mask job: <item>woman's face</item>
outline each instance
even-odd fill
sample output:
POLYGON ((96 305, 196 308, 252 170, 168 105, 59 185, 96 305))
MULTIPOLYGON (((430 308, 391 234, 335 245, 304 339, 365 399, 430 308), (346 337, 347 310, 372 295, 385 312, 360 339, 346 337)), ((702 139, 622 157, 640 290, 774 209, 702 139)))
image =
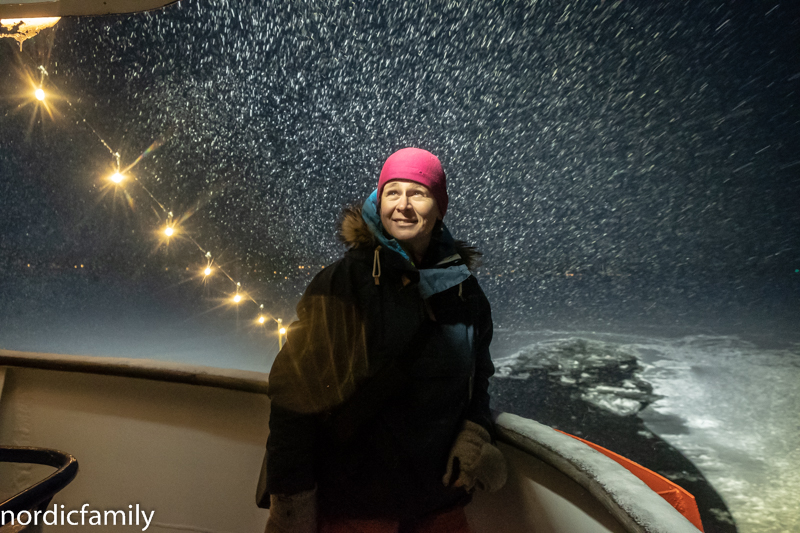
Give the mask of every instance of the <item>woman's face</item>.
POLYGON ((415 251, 422 252, 427 248, 435 223, 441 216, 436 202, 428 188, 415 182, 404 180, 394 180, 389 182, 384 186, 380 201, 380 208, 381 220, 384 228, 390 235, 403 244, 412 247, 415 251))

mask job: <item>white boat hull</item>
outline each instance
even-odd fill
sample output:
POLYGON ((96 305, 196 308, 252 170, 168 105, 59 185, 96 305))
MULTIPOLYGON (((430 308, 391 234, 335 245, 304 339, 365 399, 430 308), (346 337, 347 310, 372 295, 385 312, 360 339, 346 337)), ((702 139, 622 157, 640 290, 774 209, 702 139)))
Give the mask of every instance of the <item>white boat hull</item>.
MULTIPOLYGON (((269 401, 265 393, 267 374, 192 367, 145 361, 38 355, 0 350, 0 366, 6 378, 0 394, 0 445, 54 448, 76 456, 81 467, 75 480, 55 497, 52 503, 68 511, 90 504, 88 509, 111 510, 155 512, 147 532, 191 531, 213 533, 263 532, 269 512, 255 507, 255 489, 268 433, 269 401), (143 373, 152 379, 128 376, 143 373)), ((625 469, 581 443, 534 422, 504 414, 497 421, 503 441, 500 445, 509 462, 509 483, 497 494, 478 493, 466 512, 475 532, 554 532, 697 531, 690 523, 625 469), (576 468, 584 452, 601 463, 601 468, 576 468), (645 508, 637 509, 624 492, 630 488, 645 508), (613 486, 622 479, 622 496, 613 486)), ((45 476, 40 466, 0 464, 0 496, 8 497, 45 476)), ((140 516, 139 525, 93 526, 91 531, 143 531, 144 521, 140 516)), ((74 526, 47 526, 46 531, 75 530, 74 526)))

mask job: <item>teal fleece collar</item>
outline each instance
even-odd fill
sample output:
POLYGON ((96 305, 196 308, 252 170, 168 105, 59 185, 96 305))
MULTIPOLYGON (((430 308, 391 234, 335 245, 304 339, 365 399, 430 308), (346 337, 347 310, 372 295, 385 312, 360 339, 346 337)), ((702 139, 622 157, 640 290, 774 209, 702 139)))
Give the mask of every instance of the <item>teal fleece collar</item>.
MULTIPOLYGON (((432 268, 418 269, 420 275, 419 288, 421 296, 425 299, 459 284, 472 275, 465 264, 445 266, 461 258, 455 250, 455 241, 446 226, 442 222, 442 231, 441 236, 437 243, 437 248, 435 257, 439 262, 432 268)), ((399 254, 409 262, 416 267, 413 261, 397 240, 386 234, 382 225, 378 208, 377 188, 362 205, 362 217, 372 233, 382 246, 399 254)))

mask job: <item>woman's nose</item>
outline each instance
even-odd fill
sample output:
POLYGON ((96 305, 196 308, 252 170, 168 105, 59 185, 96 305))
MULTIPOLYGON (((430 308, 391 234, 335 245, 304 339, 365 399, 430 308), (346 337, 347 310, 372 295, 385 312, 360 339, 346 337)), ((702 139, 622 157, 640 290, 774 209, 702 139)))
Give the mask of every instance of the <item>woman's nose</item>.
POLYGON ((409 206, 410 204, 406 195, 401 195, 397 205, 397 209, 402 211, 406 210, 409 206))

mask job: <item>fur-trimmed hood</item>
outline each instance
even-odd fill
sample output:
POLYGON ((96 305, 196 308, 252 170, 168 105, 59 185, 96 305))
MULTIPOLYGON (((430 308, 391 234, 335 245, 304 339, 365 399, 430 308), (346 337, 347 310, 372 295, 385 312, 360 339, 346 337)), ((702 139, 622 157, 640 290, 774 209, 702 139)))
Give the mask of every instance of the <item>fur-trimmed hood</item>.
MULTIPOLYGON (((357 204, 345 207, 339 226, 339 239, 349 248, 374 247, 380 244, 362 215, 363 206, 357 204)), ((474 271, 481 263, 481 252, 464 241, 454 240, 455 252, 460 255, 469 270, 474 271)))

